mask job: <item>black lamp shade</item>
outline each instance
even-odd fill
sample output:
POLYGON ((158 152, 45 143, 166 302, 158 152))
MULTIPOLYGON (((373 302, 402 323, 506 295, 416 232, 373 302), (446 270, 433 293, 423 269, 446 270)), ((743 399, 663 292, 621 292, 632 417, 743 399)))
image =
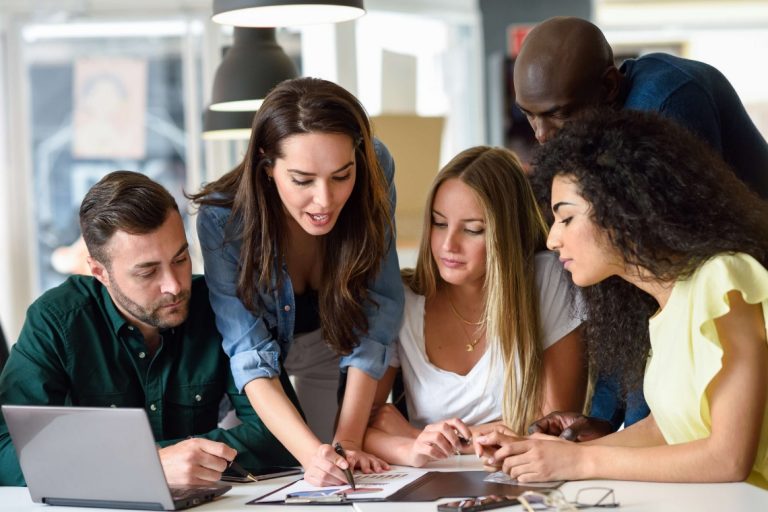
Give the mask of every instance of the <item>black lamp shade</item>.
POLYGON ((246 140, 250 138, 253 119, 255 112, 230 112, 214 111, 207 108, 203 116, 203 139, 210 140, 246 140))
POLYGON ((235 27, 234 32, 234 44, 225 54, 214 76, 212 98, 210 109, 217 111, 254 111, 258 109, 262 100, 273 87, 284 80, 297 77, 297 72, 293 63, 276 41, 274 28, 249 28, 235 27))
POLYGON ((220 24, 251 27, 266 27, 291 26, 348 21, 362 16, 365 12, 362 0, 214 0, 212 21, 220 24))

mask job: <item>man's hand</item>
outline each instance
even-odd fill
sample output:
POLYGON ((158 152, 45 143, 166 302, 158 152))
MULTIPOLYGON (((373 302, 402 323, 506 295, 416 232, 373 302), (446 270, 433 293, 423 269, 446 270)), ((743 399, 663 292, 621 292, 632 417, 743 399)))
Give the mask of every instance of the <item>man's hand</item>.
POLYGON ((201 438, 191 438, 158 450, 158 451, 167 482, 172 485, 208 485, 212 482, 218 481, 230 462, 237 456, 237 451, 223 443, 201 438))
POLYGON ((531 424, 528 428, 528 433, 531 434, 541 433, 559 437, 566 440, 579 442, 588 441, 602 437, 613 432, 614 430, 610 422, 597 418, 585 416, 581 414, 573 412, 558 412, 553 412, 531 424))

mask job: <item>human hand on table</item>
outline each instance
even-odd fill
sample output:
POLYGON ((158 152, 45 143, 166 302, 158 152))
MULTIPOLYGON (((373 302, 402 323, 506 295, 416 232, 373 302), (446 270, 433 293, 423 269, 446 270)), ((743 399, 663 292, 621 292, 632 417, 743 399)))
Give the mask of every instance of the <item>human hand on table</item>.
POLYGON ((475 438, 476 453, 483 458, 483 463, 488 471, 500 471, 521 482, 532 482, 579 479, 584 477, 582 465, 583 461, 582 452, 587 447, 566 441, 557 437, 540 434, 528 438, 511 435, 499 429, 475 438))
POLYGON ((563 412, 557 411, 549 414, 531 424, 528 428, 528 434, 540 433, 559 437, 566 440, 578 442, 588 441, 602 437, 611 433, 614 431, 613 426, 608 421, 598 418, 590 417, 574 412, 563 412))
POLYGON ((453 418, 432 424, 426 426, 413 441, 409 455, 409 465, 420 468, 430 461, 443 459, 460 453, 472 453, 472 447, 471 443, 472 433, 468 427, 459 418, 453 418))
POLYGON ((237 454, 236 450, 223 443, 203 438, 191 438, 163 448, 157 449, 167 482, 172 485, 207 485, 220 479, 222 474, 237 454))
POLYGON ((389 470, 390 466, 379 458, 365 452, 353 443, 342 441, 346 458, 336 453, 332 445, 328 444, 320 444, 314 454, 304 466, 304 479, 311 484, 318 486, 343 485, 347 483, 347 479, 344 470, 348 468, 353 470, 357 468, 364 473, 379 473, 389 470))

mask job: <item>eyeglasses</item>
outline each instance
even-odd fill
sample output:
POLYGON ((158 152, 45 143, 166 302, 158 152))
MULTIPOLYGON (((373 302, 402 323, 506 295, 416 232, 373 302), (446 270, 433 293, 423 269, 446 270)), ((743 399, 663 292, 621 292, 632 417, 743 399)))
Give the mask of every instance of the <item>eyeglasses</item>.
POLYGON ((577 492, 574 502, 569 502, 560 490, 555 489, 541 492, 533 491, 527 491, 517 497, 526 512, 554 509, 558 512, 573 512, 579 509, 598 507, 596 508, 612 508, 620 506, 615 499, 614 489, 602 487, 590 487, 581 489, 577 492))

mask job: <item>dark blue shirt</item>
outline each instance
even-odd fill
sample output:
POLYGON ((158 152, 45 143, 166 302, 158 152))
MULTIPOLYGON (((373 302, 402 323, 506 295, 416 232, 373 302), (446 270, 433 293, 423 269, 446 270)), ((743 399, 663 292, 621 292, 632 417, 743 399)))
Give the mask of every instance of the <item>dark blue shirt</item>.
POLYGON ((635 59, 629 59, 622 64, 621 69, 628 86, 623 108, 657 112, 678 122, 710 144, 733 169, 735 173, 751 189, 763 198, 768 200, 768 145, 750 118, 736 92, 722 73, 708 64, 661 53, 654 53, 635 59))

